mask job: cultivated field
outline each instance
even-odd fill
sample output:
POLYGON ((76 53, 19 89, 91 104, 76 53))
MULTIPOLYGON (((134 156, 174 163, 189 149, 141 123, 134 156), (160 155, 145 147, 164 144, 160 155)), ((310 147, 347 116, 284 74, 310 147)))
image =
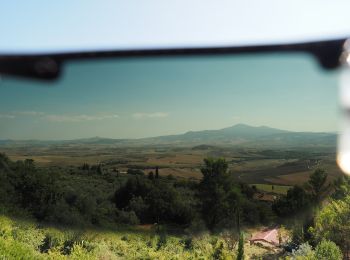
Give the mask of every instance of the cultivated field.
MULTIPOLYGON (((158 167, 160 176, 173 176, 178 178, 195 179, 199 180, 202 176, 200 171, 204 158, 211 157, 221 157, 226 159, 229 165, 230 172, 237 181, 252 184, 275 184, 275 193, 285 193, 284 189, 276 185, 287 186, 304 183, 315 169, 320 168, 325 169, 329 174, 329 181, 342 174, 336 165, 334 149, 326 148, 303 149, 269 150, 235 147, 213 146, 180 147, 174 146, 155 146, 121 147, 115 145, 91 144, 68 144, 66 145, 56 145, 23 147, 19 146, 5 147, 0 147, 0 151, 5 153, 13 160, 33 159, 41 167, 57 166, 62 167, 77 167, 87 163, 91 165, 101 164, 107 172, 125 172, 129 169, 142 169, 146 174, 158 167)), ((266 192, 271 191, 269 186, 258 186, 266 192)))

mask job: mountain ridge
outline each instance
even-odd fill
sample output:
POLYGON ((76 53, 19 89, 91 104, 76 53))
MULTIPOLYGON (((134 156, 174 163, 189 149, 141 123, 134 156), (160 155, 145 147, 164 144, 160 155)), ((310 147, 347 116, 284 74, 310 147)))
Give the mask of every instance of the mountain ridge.
POLYGON ((109 144, 122 145, 162 145, 167 144, 172 145, 191 145, 206 144, 210 145, 215 144, 234 145, 251 144, 249 145, 260 144, 283 146, 302 145, 308 144, 315 145, 334 145, 336 138, 336 134, 324 132, 298 132, 263 126, 252 126, 245 124, 237 124, 232 126, 214 130, 187 131, 187 132, 180 134, 158 136, 132 139, 98 137, 84 138, 68 140, 0 140, 0 145, 9 145, 13 144, 24 145, 49 145, 72 144, 96 144, 105 145, 109 144))

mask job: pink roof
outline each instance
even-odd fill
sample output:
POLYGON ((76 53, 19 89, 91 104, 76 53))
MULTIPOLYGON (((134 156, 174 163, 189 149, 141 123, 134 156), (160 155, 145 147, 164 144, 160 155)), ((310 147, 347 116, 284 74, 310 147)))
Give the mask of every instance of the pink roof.
POLYGON ((272 244, 277 245, 279 244, 278 234, 278 230, 275 228, 276 229, 265 230, 254 234, 250 240, 251 242, 262 240, 272 244))

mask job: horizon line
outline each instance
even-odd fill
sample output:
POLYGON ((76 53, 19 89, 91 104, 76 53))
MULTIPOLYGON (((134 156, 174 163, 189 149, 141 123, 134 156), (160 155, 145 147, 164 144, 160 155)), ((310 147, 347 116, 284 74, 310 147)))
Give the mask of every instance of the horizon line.
POLYGON ((189 130, 185 132, 174 134, 167 134, 154 136, 142 137, 135 137, 123 138, 103 137, 99 136, 83 137, 72 138, 62 139, 35 139, 31 138, 25 139, 3 138, 0 138, 0 141, 72 141, 88 139, 95 139, 93 138, 100 139, 121 140, 138 140, 152 138, 181 135, 192 132, 213 131, 217 131, 229 128, 231 128, 239 126, 244 126, 254 128, 267 128, 284 131, 294 133, 321 133, 334 134, 338 134, 338 131, 298 131, 282 129, 263 125, 256 126, 243 123, 238 123, 236 124, 218 129, 213 129, 193 130, 189 130))

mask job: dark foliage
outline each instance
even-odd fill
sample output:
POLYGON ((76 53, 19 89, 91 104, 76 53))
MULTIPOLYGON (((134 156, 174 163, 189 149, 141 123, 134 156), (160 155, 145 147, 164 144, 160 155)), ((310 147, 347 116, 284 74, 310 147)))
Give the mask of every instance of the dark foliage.
POLYGON ((134 211, 142 223, 149 223, 170 222, 180 224, 189 224, 195 215, 194 208, 198 202, 194 199, 193 194, 190 198, 186 196, 193 191, 188 188, 180 187, 176 187, 175 182, 170 182, 165 179, 154 181, 144 177, 139 176, 129 177, 128 179, 124 186, 123 186, 115 192, 114 199, 116 206, 120 209, 126 209, 134 211))
POLYGON ((291 216, 303 210, 311 204, 311 199, 310 195, 301 187, 299 186, 295 186, 289 190, 288 191, 286 196, 282 196, 281 198, 274 202, 272 208, 276 213, 279 216, 291 216))
POLYGON ((194 181, 160 176, 158 167, 154 168, 156 172, 145 176, 143 170, 130 168, 127 175, 115 174, 116 171, 109 172, 101 164, 92 166, 85 164, 79 167, 54 167, 38 168, 32 160, 12 162, 4 154, 0 154, 0 203, 25 210, 39 220, 67 225, 96 225, 100 226, 121 223, 127 224, 150 223, 175 224, 190 227, 196 222, 205 223, 210 229, 233 228, 239 229, 242 223, 249 224, 268 223, 271 219, 271 205, 252 199, 256 190, 245 184, 239 184, 234 182, 232 175, 228 170, 226 161, 222 159, 206 159, 202 170, 203 178, 200 183, 194 181))

